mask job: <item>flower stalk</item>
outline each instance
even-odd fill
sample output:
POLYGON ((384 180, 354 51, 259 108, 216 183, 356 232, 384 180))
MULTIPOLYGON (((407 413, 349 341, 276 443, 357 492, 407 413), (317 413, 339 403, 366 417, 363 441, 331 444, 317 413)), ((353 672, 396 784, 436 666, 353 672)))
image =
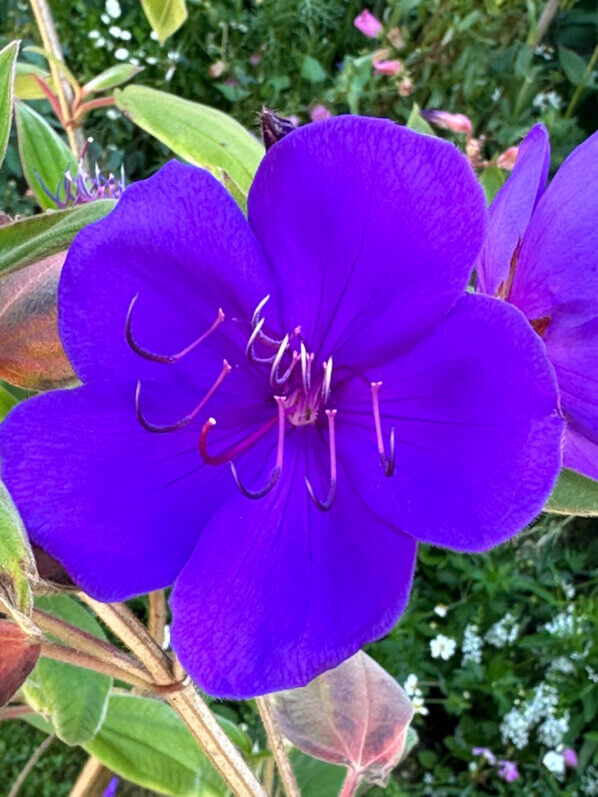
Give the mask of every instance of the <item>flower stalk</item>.
POLYGON ((159 590, 149 593, 149 609, 148 630, 161 648, 164 642, 164 636, 167 617, 167 609, 165 595, 163 590, 159 590))
POLYGON ((287 797, 300 797, 300 791, 289 759, 286 752, 281 734, 267 696, 257 697, 256 702, 261 719, 267 734, 272 752, 274 756, 287 797))

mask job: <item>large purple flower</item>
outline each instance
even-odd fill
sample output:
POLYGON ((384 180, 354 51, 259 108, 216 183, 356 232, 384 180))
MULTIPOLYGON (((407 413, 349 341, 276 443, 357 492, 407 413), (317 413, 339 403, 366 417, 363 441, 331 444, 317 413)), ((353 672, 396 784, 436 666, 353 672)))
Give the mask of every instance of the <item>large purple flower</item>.
POLYGON ((78 234, 64 267, 59 296, 61 337, 83 387, 37 396, 14 409, 0 433, 3 473, 34 541, 62 562, 76 582, 97 599, 117 600, 172 584, 173 644, 187 670, 213 695, 243 697, 303 684, 389 630, 407 603, 418 540, 467 551, 482 551, 510 537, 541 510, 559 470, 562 423, 556 409, 556 385, 543 345, 518 310, 492 298, 463 294, 484 236, 485 212, 482 193, 465 159, 449 144, 376 119, 342 117, 293 131, 267 153, 249 193, 248 221, 218 182, 202 170, 171 161, 154 177, 129 187, 111 215, 78 234))
POLYGON ((564 451, 564 465, 598 480, 598 189, 598 132, 575 149, 546 189, 550 157, 549 135, 543 125, 536 125, 523 142, 512 174, 492 203, 488 233, 478 268, 478 288, 483 292, 505 299, 518 307, 543 339, 557 375, 562 409, 567 421, 564 451))

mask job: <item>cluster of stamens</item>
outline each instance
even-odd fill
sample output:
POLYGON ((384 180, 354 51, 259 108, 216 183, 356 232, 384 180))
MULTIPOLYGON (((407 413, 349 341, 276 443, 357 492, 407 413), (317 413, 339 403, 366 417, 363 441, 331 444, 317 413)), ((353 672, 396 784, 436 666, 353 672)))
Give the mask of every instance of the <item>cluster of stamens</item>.
MULTIPOLYGON (((234 479, 242 494, 251 499, 260 499, 267 495, 279 481, 283 469, 285 433, 287 426, 297 427, 315 424, 322 408, 327 418, 330 461, 330 486, 325 500, 318 499, 307 474, 304 478, 308 492, 316 507, 322 511, 330 510, 335 496, 337 481, 337 466, 335 421, 338 410, 326 408, 331 392, 333 361, 331 356, 322 363, 322 376, 317 380, 312 374, 315 355, 307 349, 299 326, 279 340, 264 332, 265 320, 262 311, 270 296, 266 296, 256 307, 251 320, 251 329, 245 349, 246 357, 260 369, 266 369, 271 387, 277 392, 273 395, 277 410, 276 414, 260 427, 224 451, 214 454, 208 449, 208 437, 217 420, 211 417, 202 426, 199 441, 199 451, 204 463, 213 466, 229 464, 234 479), (276 426, 278 431, 275 463, 262 488, 252 490, 243 485, 234 462, 276 426)), ((205 332, 176 354, 162 354, 150 351, 139 344, 133 335, 132 326, 133 311, 138 299, 137 294, 131 302, 126 316, 125 337, 130 349, 144 359, 157 363, 170 364, 178 362, 214 333, 225 320, 224 311, 219 309, 215 320, 205 332)), ((136 415, 143 428, 152 433, 166 433, 180 429, 190 424, 214 395, 232 369, 230 364, 224 359, 222 369, 210 388, 191 412, 171 424, 159 425, 149 422, 141 410, 141 381, 137 383, 135 398, 136 415)), ((384 472, 391 477, 395 469, 395 430, 391 429, 389 457, 385 453, 379 404, 379 392, 382 382, 371 383, 372 400, 377 447, 384 472)))

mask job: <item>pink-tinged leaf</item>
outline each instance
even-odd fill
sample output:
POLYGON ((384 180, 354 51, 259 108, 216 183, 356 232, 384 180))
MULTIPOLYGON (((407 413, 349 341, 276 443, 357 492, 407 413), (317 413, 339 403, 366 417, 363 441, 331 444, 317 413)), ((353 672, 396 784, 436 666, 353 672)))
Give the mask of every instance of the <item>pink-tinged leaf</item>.
POLYGON ((37 663, 41 650, 41 643, 28 637, 17 625, 5 620, 0 620, 0 706, 6 704, 20 688, 37 663))
POLYGON ((39 390, 66 386, 74 383, 75 377, 58 336, 56 291, 66 252, 59 252, 11 273, 0 280, 0 370, 0 377, 11 384, 31 390, 39 390))
POLYGON ((404 691, 394 679, 367 654, 359 652, 337 667, 324 673, 305 687, 276 693, 270 696, 277 721, 284 735, 297 747, 308 754, 333 764, 344 765, 354 772, 356 784, 361 779, 380 785, 386 784, 393 768, 398 764, 404 750, 407 732, 413 713, 411 702, 404 691))

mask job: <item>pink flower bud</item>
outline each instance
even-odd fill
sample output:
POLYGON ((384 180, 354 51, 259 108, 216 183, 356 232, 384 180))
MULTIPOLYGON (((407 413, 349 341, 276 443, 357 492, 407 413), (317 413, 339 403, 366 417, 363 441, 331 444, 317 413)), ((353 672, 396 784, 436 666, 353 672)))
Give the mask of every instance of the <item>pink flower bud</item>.
POLYGON ((332 114, 328 108, 322 104, 318 104, 311 109, 310 117, 313 122, 318 121, 325 120, 331 118, 332 114))
POLYGON ((414 87, 413 81, 408 77, 404 77, 401 81, 398 88, 398 92, 401 97, 406 97, 410 95, 413 91, 414 87))
POLYGON ((563 758, 566 766, 573 768, 577 768, 578 764, 578 760, 576 752, 571 748, 566 748, 562 753, 563 758))
POLYGON ((354 24, 357 29, 365 35, 371 38, 376 38, 382 31, 383 27, 379 20, 367 9, 365 9, 354 19, 354 24))
POLYGON ((224 61, 218 60, 212 64, 209 68, 209 76, 214 79, 216 79, 222 76, 226 69, 226 65, 224 61))
POLYGON ((518 153, 518 146, 512 146, 498 156, 497 161, 497 165, 501 168, 510 171, 514 168, 518 153))
POLYGON ((397 60, 382 60, 373 62, 373 66, 375 70, 383 74, 388 75, 394 75, 401 71, 403 67, 402 63, 397 60))
POLYGON ((472 123, 469 118, 462 114, 455 114, 439 110, 427 110, 420 113, 426 120, 440 128, 449 130, 456 133, 465 133, 471 136, 473 129, 472 123))

